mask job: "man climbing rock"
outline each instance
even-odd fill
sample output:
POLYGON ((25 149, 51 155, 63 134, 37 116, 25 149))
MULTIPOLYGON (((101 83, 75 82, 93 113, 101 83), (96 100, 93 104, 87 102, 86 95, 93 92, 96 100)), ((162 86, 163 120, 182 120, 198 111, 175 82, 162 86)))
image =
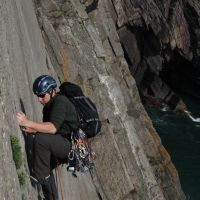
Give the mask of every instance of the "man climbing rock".
POLYGON ((56 90, 57 85, 55 79, 48 75, 41 75, 34 81, 33 86, 33 90, 34 94, 38 96, 38 100, 43 106, 43 122, 36 122, 29 120, 23 112, 18 112, 17 115, 18 123, 26 133, 35 134, 34 145, 34 177, 37 181, 41 183, 45 199, 52 200, 58 199, 58 196, 52 171, 52 158, 61 159, 66 159, 71 148, 71 144, 70 139, 72 130, 76 130, 78 126, 78 122, 75 108, 65 95, 57 95, 56 90))

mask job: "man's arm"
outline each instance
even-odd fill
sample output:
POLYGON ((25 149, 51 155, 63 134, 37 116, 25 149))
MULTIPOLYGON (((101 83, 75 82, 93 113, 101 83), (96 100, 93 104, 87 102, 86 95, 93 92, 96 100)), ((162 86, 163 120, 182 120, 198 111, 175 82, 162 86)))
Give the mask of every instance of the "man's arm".
POLYGON ((27 119, 26 115, 22 112, 17 112, 17 117, 19 125, 24 127, 23 130, 29 133, 31 132, 28 130, 36 130, 33 132, 38 132, 51 134, 55 134, 57 130, 56 129, 56 128, 53 123, 49 122, 35 122, 28 119, 27 119))

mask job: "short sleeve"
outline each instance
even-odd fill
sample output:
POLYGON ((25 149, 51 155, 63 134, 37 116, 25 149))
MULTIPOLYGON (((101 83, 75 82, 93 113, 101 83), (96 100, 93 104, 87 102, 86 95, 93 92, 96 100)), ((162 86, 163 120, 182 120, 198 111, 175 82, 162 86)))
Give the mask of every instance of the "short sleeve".
POLYGON ((62 95, 57 95, 59 96, 56 96, 52 106, 52 108, 49 114, 49 122, 53 123, 57 130, 58 131, 66 119, 68 115, 69 117, 74 111, 73 105, 72 104, 68 99, 68 98, 62 95))

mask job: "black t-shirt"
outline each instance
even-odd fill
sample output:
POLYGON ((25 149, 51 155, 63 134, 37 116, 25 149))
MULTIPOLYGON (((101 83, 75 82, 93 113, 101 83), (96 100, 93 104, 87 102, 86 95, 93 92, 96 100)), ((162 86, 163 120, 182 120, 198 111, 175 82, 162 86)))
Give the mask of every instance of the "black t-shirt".
POLYGON ((56 134, 59 134, 69 136, 67 137, 68 139, 71 133, 71 130, 76 130, 78 126, 78 121, 76 111, 74 106, 66 96, 62 95, 57 95, 54 97, 44 106, 43 111, 43 122, 49 122, 53 123, 57 130, 56 134))

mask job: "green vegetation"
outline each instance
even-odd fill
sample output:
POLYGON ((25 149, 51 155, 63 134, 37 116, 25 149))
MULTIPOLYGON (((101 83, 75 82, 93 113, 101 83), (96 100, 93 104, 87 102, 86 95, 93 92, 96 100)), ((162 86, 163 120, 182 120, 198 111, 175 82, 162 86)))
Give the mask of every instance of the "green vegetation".
POLYGON ((26 182, 26 176, 23 172, 18 174, 19 182, 21 186, 24 186, 26 182))
POLYGON ((18 138, 14 136, 11 136, 10 138, 12 151, 13 155, 13 159, 15 163, 16 169, 19 169, 22 164, 22 157, 21 146, 20 146, 18 138))
POLYGON ((21 147, 19 141, 19 139, 15 136, 11 136, 10 139, 12 151, 13 156, 13 160, 14 160, 17 171, 19 181, 20 185, 20 186, 24 186, 26 182, 26 177, 25 173, 21 172, 19 172, 19 170, 21 167, 23 163, 22 154, 21 147))

